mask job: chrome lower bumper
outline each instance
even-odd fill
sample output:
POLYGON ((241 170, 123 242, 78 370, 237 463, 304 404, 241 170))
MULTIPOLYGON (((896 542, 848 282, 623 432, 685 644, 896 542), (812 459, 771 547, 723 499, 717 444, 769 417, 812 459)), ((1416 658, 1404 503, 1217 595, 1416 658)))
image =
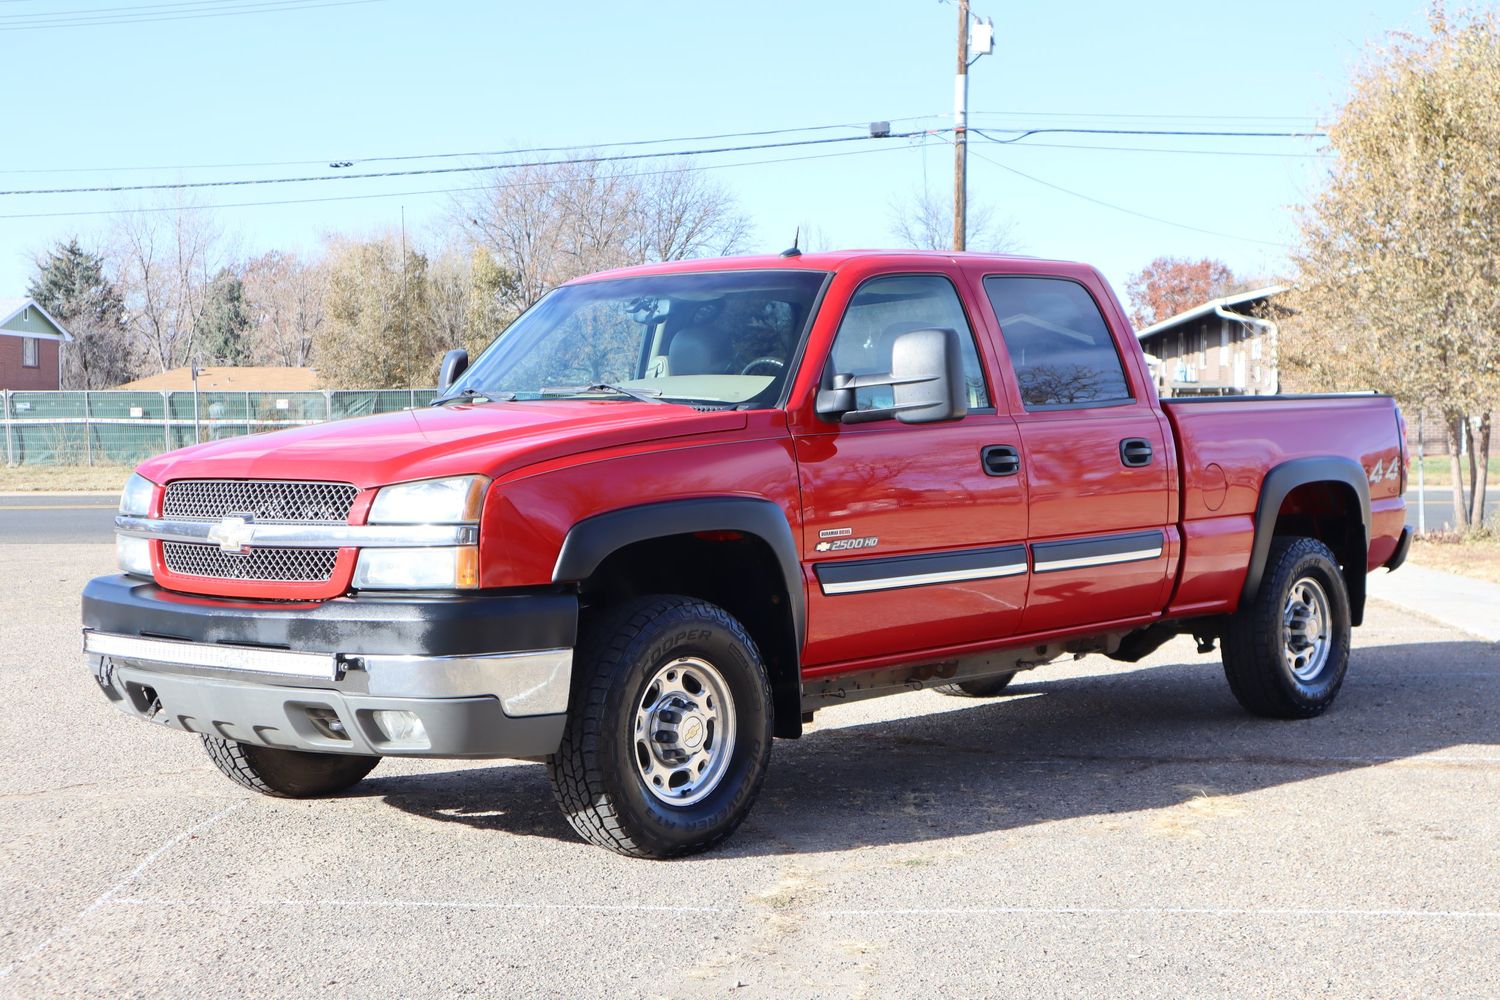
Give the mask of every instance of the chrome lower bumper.
POLYGON ((93 675, 108 697, 129 714, 182 730, 289 749, 412 756, 475 757, 532 756, 552 753, 560 739, 571 679, 572 649, 566 648, 478 655, 440 656, 309 652, 151 638, 84 630, 84 651, 93 675), (376 712, 405 711, 422 718, 425 737, 417 743, 386 739, 376 712))

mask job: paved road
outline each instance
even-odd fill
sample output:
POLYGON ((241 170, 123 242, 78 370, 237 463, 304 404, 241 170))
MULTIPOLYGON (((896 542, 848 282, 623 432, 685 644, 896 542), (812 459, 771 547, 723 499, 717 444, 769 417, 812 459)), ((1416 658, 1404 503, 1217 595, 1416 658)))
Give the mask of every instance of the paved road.
MULTIPOLYGON (((1428 487, 1423 491, 1426 499, 1426 526, 1429 531, 1435 531, 1454 523, 1454 508, 1451 488, 1428 487)), ((1500 524, 1500 488, 1500 484, 1492 483, 1487 500, 1490 515, 1487 519, 1493 524, 1500 524)), ((1418 492, 1413 488, 1407 492, 1407 522, 1415 526, 1418 522, 1418 492)))
MULTIPOLYGON (((84 496, 0 496, 0 544, 33 543, 67 543, 111 540, 117 497, 113 494, 84 496)), ((1453 521, 1451 495, 1448 489, 1427 488, 1427 524, 1430 531, 1453 521)), ((1408 524, 1417 525, 1416 492, 1411 490, 1408 494, 1408 524)), ((1500 493, 1492 503, 1492 520, 1500 521, 1500 493)))
POLYGON ((128 719, 106 705, 78 661, 77 593, 86 576, 110 569, 109 546, 0 546, 0 706, 0 996, 553 996, 1496 997, 1500 982, 1500 648, 1381 605, 1373 606, 1339 705, 1322 719, 1297 723, 1254 720, 1234 705, 1215 661, 1178 640, 1134 667, 1092 659, 1039 670, 998 701, 956 700, 925 692, 828 709, 804 740, 777 743, 772 771, 746 827, 720 852, 674 863, 633 862, 578 843, 555 811, 542 766, 531 763, 385 761, 353 796, 318 803, 260 798, 229 784, 210 767, 192 738, 128 719))
POLYGON ((107 542, 113 540, 113 520, 118 503, 118 495, 12 495, 0 496, 0 544, 107 542))

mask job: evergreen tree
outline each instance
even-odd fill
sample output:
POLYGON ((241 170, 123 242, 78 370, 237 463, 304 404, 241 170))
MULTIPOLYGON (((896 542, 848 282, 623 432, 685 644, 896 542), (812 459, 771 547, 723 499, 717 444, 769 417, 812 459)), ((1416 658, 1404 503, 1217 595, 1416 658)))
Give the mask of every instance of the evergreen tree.
POLYGON ((61 242, 36 262, 37 272, 28 285, 28 295, 76 338, 63 349, 63 387, 73 389, 110 388, 135 376, 135 354, 128 333, 122 296, 106 272, 102 256, 82 248, 76 238, 61 242))
POLYGON ((252 324, 245 299, 243 283, 237 275, 225 267, 218 272, 208 287, 203 308, 195 325, 194 336, 198 358, 202 363, 236 366, 248 363, 250 354, 247 332, 252 324))

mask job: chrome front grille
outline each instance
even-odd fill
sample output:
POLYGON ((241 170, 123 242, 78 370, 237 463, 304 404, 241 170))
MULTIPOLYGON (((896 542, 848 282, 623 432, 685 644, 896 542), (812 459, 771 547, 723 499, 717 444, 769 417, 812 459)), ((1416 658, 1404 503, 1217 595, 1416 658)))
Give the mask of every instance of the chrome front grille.
POLYGON ((247 581, 302 582, 326 582, 331 578, 338 553, 337 549, 275 548, 256 548, 244 554, 226 553, 215 545, 167 541, 162 544, 165 566, 173 573, 186 576, 247 581))
POLYGON ((355 486, 343 483, 284 481, 216 480, 185 480, 169 483, 166 488, 163 505, 163 517, 205 520, 217 520, 232 515, 248 515, 257 522, 294 523, 311 523, 346 522, 358 491, 355 486))

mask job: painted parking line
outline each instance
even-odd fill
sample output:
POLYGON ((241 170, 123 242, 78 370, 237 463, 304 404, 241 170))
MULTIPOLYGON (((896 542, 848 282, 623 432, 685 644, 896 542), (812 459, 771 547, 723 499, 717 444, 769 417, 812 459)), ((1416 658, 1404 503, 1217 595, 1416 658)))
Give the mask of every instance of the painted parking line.
MULTIPOLYGON (((831 918, 870 917, 941 917, 1010 916, 1187 917, 1274 918, 1419 919, 1500 922, 1500 910, 1438 910, 1399 908, 1333 908, 1207 906, 1197 907, 1148 906, 1000 906, 996 907, 815 908, 799 911, 803 916, 831 918)), ((215 896, 211 899, 144 897, 117 897, 108 901, 114 905, 169 908, 223 908, 453 910, 536 912, 601 912, 685 914, 756 915, 764 912, 758 907, 741 905, 703 906, 638 903, 605 904, 446 899, 380 899, 232 898, 215 896)))
POLYGON ((198 836, 244 806, 247 802, 241 801, 230 805, 207 818, 178 832, 145 857, 130 872, 100 895, 86 908, 33 948, 0 969, 0 979, 4 979, 22 966, 44 953, 60 940, 76 930, 95 912, 118 901, 120 894, 140 879, 156 861, 182 843, 198 836))

